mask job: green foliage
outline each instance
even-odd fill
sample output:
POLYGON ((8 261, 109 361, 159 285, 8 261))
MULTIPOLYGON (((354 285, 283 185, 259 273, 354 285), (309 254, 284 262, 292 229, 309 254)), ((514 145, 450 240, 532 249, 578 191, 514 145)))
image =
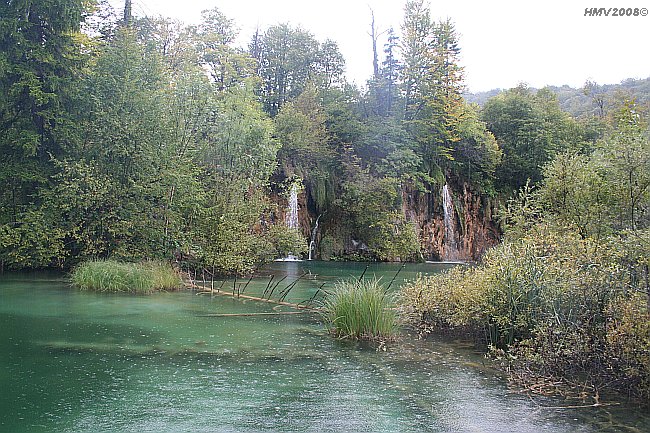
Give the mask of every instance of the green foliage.
POLYGON ((378 280, 374 279, 360 280, 338 281, 333 290, 324 300, 324 310, 323 317, 328 327, 337 337, 355 339, 384 340, 392 337, 397 329, 397 314, 393 306, 393 301, 391 295, 387 294, 378 280))
POLYGON ((202 11, 202 23, 196 28, 191 29, 194 34, 201 65, 208 71, 218 91, 223 91, 234 87, 254 74, 254 59, 243 50, 233 47, 233 43, 237 36, 234 20, 227 18, 217 7, 209 10, 202 11))
POLYGON ((456 329, 486 337, 489 344, 506 347, 530 335, 535 326, 544 307, 542 300, 542 293, 543 262, 537 260, 536 251, 523 242, 511 243, 507 242, 487 252, 480 266, 469 268, 456 268, 439 276, 420 277, 416 282, 403 289, 403 300, 409 311, 429 326, 456 329))
POLYGON ((370 254, 381 260, 413 260, 419 258, 419 244, 416 234, 414 225, 408 222, 401 211, 401 194, 398 181, 393 178, 375 178, 361 171, 354 180, 347 182, 341 199, 341 207, 346 210, 353 227, 353 235, 368 245, 370 254))
POLYGON ((503 152, 493 134, 487 130, 486 124, 479 118, 478 108, 473 105, 463 105, 461 119, 458 125, 458 134, 459 140, 455 145, 452 155, 454 160, 449 165, 457 173, 479 188, 479 190, 487 194, 493 195, 493 185, 497 169, 502 160, 503 152))
POLYGON ((65 233, 52 215, 37 211, 27 211, 21 215, 20 219, 15 225, 8 224, 0 225, 0 261, 11 269, 34 269, 52 267, 60 267, 66 256, 64 243, 65 239, 65 233))
POLYGON ((275 258, 281 258, 286 257, 291 254, 296 257, 306 256, 308 252, 308 246, 304 237, 301 232, 297 229, 290 228, 285 225, 277 224, 270 227, 267 234, 274 249, 275 258))
POLYGON ((215 191, 206 191, 204 198, 205 205, 196 210, 190 234, 190 243, 187 247, 186 254, 197 259, 200 265, 222 274, 248 274, 261 264, 276 257, 272 243, 257 226, 266 209, 266 201, 261 191, 249 190, 249 186, 245 181, 227 182, 214 183, 215 191))
POLYGON ((31 212, 36 201, 38 189, 48 186, 48 177, 53 171, 49 156, 64 154, 67 149, 67 143, 60 139, 62 126, 70 121, 71 96, 74 92, 75 78, 81 69, 85 57, 80 49, 87 41, 78 32, 89 2, 78 0, 69 1, 54 7, 50 1, 38 1, 25 2, 3 1, 0 5, 0 126, 0 182, 5 186, 0 193, 0 223, 18 223, 24 212, 31 212))
MULTIPOLYGON (((424 0, 407 1, 402 29, 403 35, 401 43, 404 56, 401 86, 405 101, 401 121, 408 134, 417 158, 421 160, 418 178, 431 180, 440 177, 440 172, 445 177, 452 175, 470 182, 482 192, 494 195, 493 178, 497 167, 501 160, 502 152, 495 138, 486 128, 486 124, 479 119, 477 107, 466 104, 463 98, 463 69, 459 63, 460 50, 458 36, 452 21, 446 20, 436 23, 431 21, 429 8, 424 0)), ((394 156, 405 157, 404 151, 400 149, 401 153, 394 156)), ((410 156, 410 161, 416 161, 410 156)))
POLYGON ((583 237, 601 238, 623 229, 632 229, 646 227, 650 224, 650 216, 648 206, 650 202, 650 142, 646 130, 647 126, 639 114, 634 104, 627 103, 618 111, 613 129, 606 134, 604 139, 596 144, 594 152, 588 155, 573 153, 559 154, 545 169, 544 185, 542 189, 543 199, 549 208, 553 210, 561 222, 575 227, 583 237))
POLYGON ((250 44, 251 55, 258 61, 258 68, 257 72, 262 81, 261 95, 263 100, 265 111, 273 117, 279 113, 285 103, 298 97, 307 87, 312 82, 319 82, 326 87, 342 81, 344 63, 336 45, 333 41, 327 41, 321 45, 310 32, 300 28, 291 28, 287 23, 270 26, 262 35, 256 34, 250 44))
POLYGON ((371 171, 379 176, 402 178, 417 178, 422 165, 422 158, 417 152, 417 143, 411 139, 402 122, 394 118, 370 118, 367 122, 366 131, 362 138, 355 146, 356 153, 365 164, 369 167, 371 171))
POLYGON ((647 316, 647 298, 636 295, 634 287, 639 287, 624 264, 627 257, 620 248, 598 248, 571 232, 559 231, 550 227, 539 226, 524 238, 513 242, 506 242, 489 251, 480 265, 470 268, 455 269, 438 276, 422 277, 402 290, 402 304, 416 323, 421 321, 427 330, 454 329, 469 332, 486 340, 488 344, 511 352, 511 369, 544 377, 556 377, 571 383, 577 377, 585 378, 593 388, 609 387, 638 395, 648 395, 648 370, 643 365, 645 349, 650 343, 650 334, 646 325, 635 325, 631 322, 647 316), (618 368, 619 364, 628 365, 622 370, 618 368), (629 358, 620 358, 624 352, 629 358))
POLYGON ((159 290, 174 290, 180 288, 182 284, 179 274, 167 263, 159 262, 125 263, 112 260, 90 261, 82 263, 75 268, 71 277, 73 285, 82 290, 104 292, 147 294, 159 290))
POLYGON ((275 158, 279 148, 279 143, 273 138, 274 126, 272 122, 264 112, 255 95, 251 83, 245 85, 237 86, 229 90, 215 101, 212 107, 214 117, 207 119, 206 140, 203 144, 202 157, 209 169, 222 178, 236 180, 246 180, 252 185, 258 186, 264 184, 276 167, 276 162, 275 158))
POLYGON ((328 138, 325 123, 326 116, 318 97, 317 89, 311 85, 295 99, 285 104, 275 119, 277 135, 282 145, 278 157, 284 166, 285 172, 292 169, 307 172, 325 162, 330 156, 330 150, 327 145, 328 138))
POLYGON ((611 305, 608 314, 611 318, 607 326, 606 335, 608 345, 611 351, 611 356, 614 361, 612 371, 617 381, 621 382, 629 389, 635 390, 641 400, 646 402, 650 400, 650 311, 645 298, 641 294, 636 294, 627 299, 621 298, 611 305))
POLYGON ((402 302, 416 321, 422 321, 427 329, 458 328, 483 337, 491 346, 507 352, 507 368, 525 382, 541 380, 560 381, 573 386, 589 386, 596 392, 602 389, 613 389, 647 400, 650 390, 647 349, 650 344, 650 330, 648 326, 650 249, 649 224, 647 212, 650 202, 646 177, 648 142, 642 117, 637 115, 633 105, 624 105, 617 117, 618 121, 590 155, 571 151, 559 154, 546 166, 540 188, 533 191, 528 182, 501 213, 505 236, 504 242, 487 253, 480 264, 471 268, 453 270, 444 275, 422 278, 404 289, 402 302))
POLYGON ((482 111, 482 118, 485 122, 489 131, 493 133, 503 152, 503 159, 497 170, 498 187, 507 194, 522 187, 529 179, 534 186, 542 180, 542 169, 559 151, 580 149, 583 145, 583 135, 575 122, 565 113, 560 110, 556 97, 548 89, 532 93, 527 87, 521 86, 500 94, 487 102, 482 111))

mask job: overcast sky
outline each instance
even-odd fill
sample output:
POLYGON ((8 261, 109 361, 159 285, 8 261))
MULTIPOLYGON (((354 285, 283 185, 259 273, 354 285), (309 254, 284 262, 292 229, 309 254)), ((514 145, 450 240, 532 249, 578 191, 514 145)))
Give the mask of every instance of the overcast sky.
MULTIPOLYGON (((650 38, 650 16, 584 16, 586 7, 622 7, 650 8, 650 0, 553 0, 542 2, 508 1, 433 0, 429 3, 434 20, 452 18, 460 36, 461 61, 465 69, 467 87, 473 92, 501 88, 511 88, 522 82, 534 87, 568 84, 574 87, 582 86, 587 79, 602 84, 614 84, 628 78, 646 78, 650 76, 650 58, 648 54, 650 38)), ((346 60, 348 80, 363 85, 372 72, 371 40, 368 34, 370 27, 370 8, 374 9, 376 26, 381 31, 393 26, 399 34, 405 0, 132 0, 134 15, 161 15, 178 19, 188 24, 199 22, 201 10, 217 7, 230 18, 234 19, 240 29, 241 46, 246 45, 257 26, 262 29, 277 23, 287 23, 307 29, 321 42, 327 38, 335 40, 346 60)), ((123 0, 110 0, 121 11, 123 0)))

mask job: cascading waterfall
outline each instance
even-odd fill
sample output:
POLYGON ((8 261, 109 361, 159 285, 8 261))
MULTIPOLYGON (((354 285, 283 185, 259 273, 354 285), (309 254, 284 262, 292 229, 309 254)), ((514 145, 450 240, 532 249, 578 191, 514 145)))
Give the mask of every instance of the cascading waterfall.
MULTIPOLYGON (((288 228, 293 229, 299 229, 298 212, 298 186, 295 184, 293 184, 290 192, 289 201, 288 212, 285 218, 285 222, 288 228)), ((285 258, 278 260, 281 261, 301 261, 290 252, 285 258)))
POLYGON ((293 184, 291 190, 289 200, 289 211, 286 216, 286 224, 288 228, 295 229, 299 229, 298 216, 298 189, 296 184, 293 184))
POLYGON ((309 245, 308 260, 312 260, 313 258, 313 251, 315 250, 316 244, 316 238, 319 224, 319 220, 322 215, 318 215, 317 219, 316 219, 314 227, 312 231, 310 243, 309 245))
POLYGON ((447 184, 444 184, 442 191, 442 195, 444 218, 444 240, 443 238, 444 249, 443 260, 458 260, 459 254, 455 230, 455 211, 452 197, 447 184))

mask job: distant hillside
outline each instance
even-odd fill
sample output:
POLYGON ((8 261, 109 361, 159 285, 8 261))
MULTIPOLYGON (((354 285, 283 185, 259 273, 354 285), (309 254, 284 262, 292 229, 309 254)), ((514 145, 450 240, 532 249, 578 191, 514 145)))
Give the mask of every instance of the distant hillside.
MULTIPOLYGON (((650 77, 645 79, 627 79, 619 84, 614 84, 594 85, 587 93, 584 87, 576 89, 566 85, 560 87, 556 86, 549 86, 548 88, 557 94, 560 105, 563 110, 577 117, 593 114, 597 114, 599 110, 597 100, 602 100, 603 109, 606 113, 608 108, 615 101, 624 97, 627 98, 634 97, 639 105, 650 108, 650 77)), ((482 106, 489 99, 497 95, 504 90, 500 89, 494 89, 486 92, 468 93, 464 95, 466 100, 471 103, 476 103, 482 106)))

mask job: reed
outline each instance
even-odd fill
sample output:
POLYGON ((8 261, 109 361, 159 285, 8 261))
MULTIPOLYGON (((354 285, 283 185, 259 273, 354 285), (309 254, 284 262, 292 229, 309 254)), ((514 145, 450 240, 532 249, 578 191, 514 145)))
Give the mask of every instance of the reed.
POLYGON ((73 285, 83 290, 89 290, 101 292, 126 293, 148 294, 158 290, 172 290, 180 288, 182 284, 179 274, 168 264, 154 261, 139 263, 124 263, 112 260, 87 261, 75 268, 71 277, 73 285))
POLYGON ((397 331, 397 313, 393 306, 393 297, 385 291, 377 279, 339 281, 332 291, 323 302, 323 318, 333 334, 341 338, 377 340, 391 339, 397 331))

